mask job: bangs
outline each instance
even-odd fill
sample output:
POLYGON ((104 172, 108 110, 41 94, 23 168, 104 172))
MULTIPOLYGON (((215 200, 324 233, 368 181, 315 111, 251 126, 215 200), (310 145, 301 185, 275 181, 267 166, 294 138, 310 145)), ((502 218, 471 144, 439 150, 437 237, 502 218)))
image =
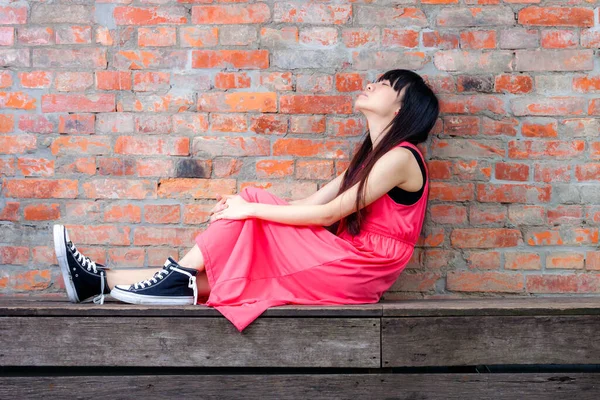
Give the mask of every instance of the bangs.
POLYGON ((380 82, 386 80, 390 81, 390 86, 397 92, 397 96, 400 96, 402 90, 406 85, 408 80, 402 70, 391 70, 384 73, 376 82, 380 82))

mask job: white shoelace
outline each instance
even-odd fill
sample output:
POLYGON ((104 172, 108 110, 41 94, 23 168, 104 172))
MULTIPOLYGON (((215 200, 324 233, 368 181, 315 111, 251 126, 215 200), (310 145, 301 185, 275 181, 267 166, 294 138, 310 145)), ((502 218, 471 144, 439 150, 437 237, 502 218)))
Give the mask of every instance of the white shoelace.
POLYGON ((85 256, 79 252, 72 242, 68 242, 69 246, 74 254, 75 257, 79 263, 89 271, 93 271, 94 273, 98 273, 97 266, 95 262, 90 259, 90 258, 85 256))
POLYGON ((146 279, 133 284, 134 288, 134 289, 143 288, 152 284, 156 283, 160 280, 164 278, 170 272, 166 269, 162 269, 154 274, 152 278, 146 279))
POLYGON ((197 303, 198 294, 197 290, 196 281, 196 277, 190 273, 188 273, 188 272, 175 267, 172 267, 173 270, 177 271, 186 275, 189 277, 188 288, 192 288, 193 292, 193 296, 194 300, 193 304, 196 305, 197 303))
MULTIPOLYGON (((138 282, 133 284, 134 289, 144 288, 148 285, 154 284, 161 280, 168 275, 169 271, 165 268, 157 272, 156 272, 152 278, 138 282)), ((170 269, 186 275, 189 277, 188 288, 193 289, 194 305, 197 303, 198 293, 196 283, 196 277, 190 273, 186 271, 180 269, 176 267, 170 267, 170 269)))
POLYGON ((104 293, 105 285, 104 283, 105 279, 104 277, 105 273, 102 269, 100 272, 101 278, 101 291, 99 295, 94 297, 93 299, 93 303, 98 304, 104 304, 104 300, 105 296, 104 293))
MULTIPOLYGON (((72 252, 77 261, 85 268, 89 271, 93 271, 94 273, 98 273, 97 264, 88 257, 85 256, 79 252, 72 242, 67 242, 72 252)), ((101 268, 100 272, 101 282, 101 290, 99 295, 95 296, 92 300, 94 304, 104 304, 104 300, 105 296, 104 292, 105 286, 105 272, 101 268)))

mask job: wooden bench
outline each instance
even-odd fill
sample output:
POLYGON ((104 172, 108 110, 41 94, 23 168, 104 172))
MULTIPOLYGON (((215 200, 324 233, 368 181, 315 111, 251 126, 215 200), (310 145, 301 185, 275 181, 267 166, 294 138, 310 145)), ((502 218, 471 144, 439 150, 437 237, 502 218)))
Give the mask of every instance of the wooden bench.
POLYGON ((215 310, 201 306, 138 306, 109 302, 103 305, 71 304, 59 299, 41 301, 35 297, 0 299, 0 399, 43 398, 140 398, 235 398, 254 399, 352 398, 361 399, 389 398, 408 399, 600 399, 600 298, 582 297, 558 298, 509 298, 450 300, 392 301, 360 306, 285 306, 269 309, 241 333, 215 310))

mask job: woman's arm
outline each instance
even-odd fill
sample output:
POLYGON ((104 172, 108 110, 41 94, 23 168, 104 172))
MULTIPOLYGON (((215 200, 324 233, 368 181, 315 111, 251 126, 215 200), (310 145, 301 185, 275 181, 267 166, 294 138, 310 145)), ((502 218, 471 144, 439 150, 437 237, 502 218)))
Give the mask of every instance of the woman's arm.
MULTIPOLYGON (((250 217, 293 225, 310 225, 329 226, 356 211, 356 201, 359 183, 358 182, 345 192, 324 204, 310 205, 275 205, 263 203, 250 203, 250 217)), ((368 176, 364 201, 360 208, 364 208, 385 194, 395 186, 405 183, 409 176, 407 171, 412 155, 409 150, 398 147, 383 155, 374 165, 368 176)), ((309 196, 314 199, 318 197, 309 196)))
POLYGON ((334 179, 328 183, 316 192, 309 196, 303 199, 290 201, 289 202, 290 205, 316 205, 325 204, 335 198, 338 192, 343 180, 344 174, 346 173, 347 169, 346 169, 334 179))

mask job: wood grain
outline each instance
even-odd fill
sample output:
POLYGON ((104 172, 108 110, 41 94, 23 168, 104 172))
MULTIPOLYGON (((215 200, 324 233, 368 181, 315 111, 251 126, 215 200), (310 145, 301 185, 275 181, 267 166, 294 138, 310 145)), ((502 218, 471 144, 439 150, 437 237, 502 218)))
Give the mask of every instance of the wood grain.
POLYGON ((343 367, 366 368, 380 367, 380 320, 371 318, 274 318, 258 320, 241 333, 225 318, 193 317, 184 318, 164 317, 0 317, 0 366, 107 366, 240 367, 343 367))
POLYGON ((600 329, 600 317, 596 315, 557 315, 552 316, 490 316, 382 318, 382 355, 383 367, 420 366, 450 366, 492 364, 600 364, 600 343, 595 338, 600 329))
POLYGON ((562 400, 566 399, 593 400, 600 398, 600 374, 590 373, 541 373, 519 374, 337 374, 315 375, 280 374, 276 375, 172 375, 142 376, 85 376, 3 377, 0 386, 0 399, 76 399, 103 398, 118 399, 131 398, 168 400, 190 398, 213 399, 283 400, 312 399, 380 399, 415 400, 562 400))

